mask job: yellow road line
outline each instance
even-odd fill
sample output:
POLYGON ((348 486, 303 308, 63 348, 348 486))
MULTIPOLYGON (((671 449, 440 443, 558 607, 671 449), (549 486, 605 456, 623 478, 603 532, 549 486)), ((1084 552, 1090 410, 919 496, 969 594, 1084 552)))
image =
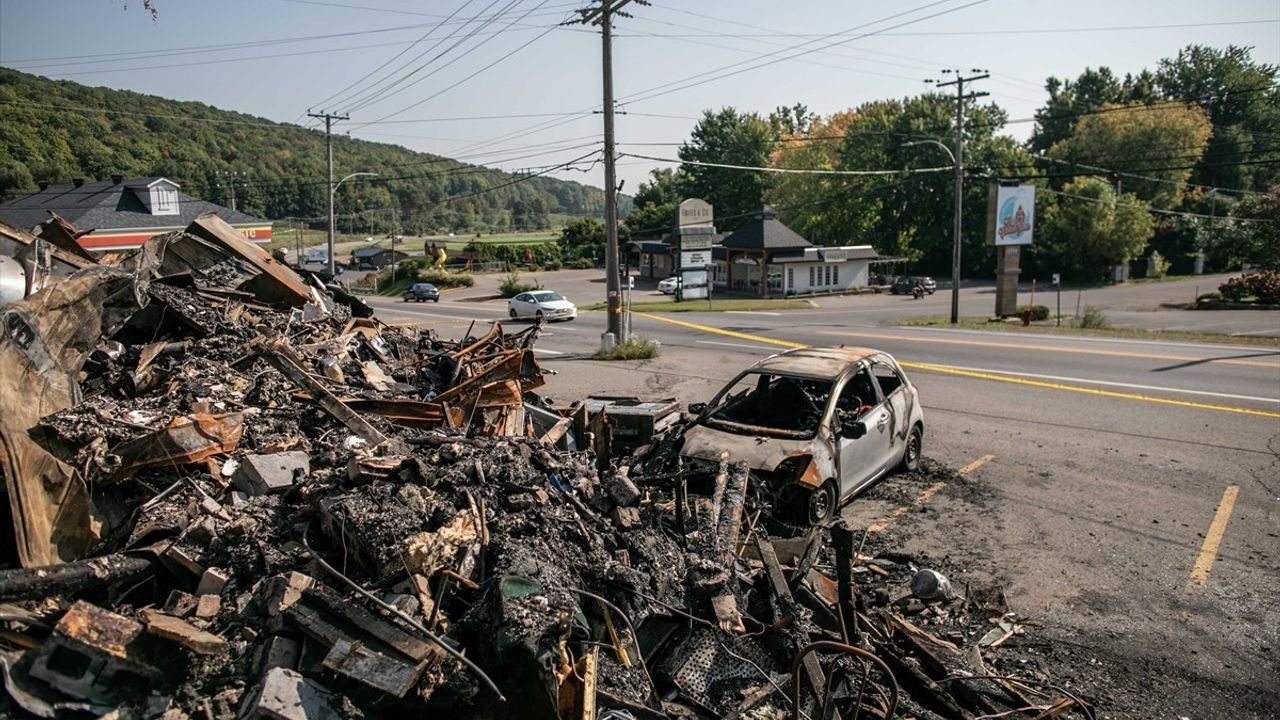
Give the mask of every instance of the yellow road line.
POLYGON ((1216 411, 1272 418, 1280 418, 1280 412, 1271 411, 1235 406, 1206 403, 1111 390, 1024 378, 987 372, 968 370, 933 364, 899 360, 899 364, 904 367, 932 372, 1050 389, 1088 394, 1099 396, 1216 411))
POLYGON ((867 528, 867 534, 875 534, 883 531, 894 521, 912 509, 919 506, 925 502, 945 486, 946 482, 938 482, 922 492, 908 505, 900 507, 867 528))
POLYGON ((634 315, 683 327, 765 344, 789 348, 802 348, 809 346, 805 344, 788 341, 713 327, 675 319, 655 314, 639 312, 633 312, 634 315))
POLYGON ((993 454, 987 454, 970 463, 959 470, 957 474, 966 475, 977 469, 991 460, 995 457, 993 454))
MULTIPOLYGON (((929 500, 932 496, 945 487, 946 482, 938 482, 923 491, 908 505, 898 508, 867 528, 867 533, 875 534, 883 531, 896 520, 913 508, 918 507, 929 500)), ((966 475, 993 459, 995 455, 989 454, 981 457, 965 466, 958 471, 958 475, 966 475)))
POLYGON ((1230 484, 1225 490, 1214 517, 1205 536, 1201 550, 1192 568, 1184 594, 1192 593, 1206 584, 1210 570, 1214 563, 1227 525, 1238 494, 1239 486, 1230 484))
MULTIPOLYGON (((899 364, 904 367, 917 370, 1001 382, 1122 399, 1271 418, 1280 418, 1280 412, 1261 410, 1243 407, 1199 402, 1161 397, 1017 377, 1008 375, 961 369, 937 364, 898 360, 899 364)), ((789 348, 803 348, 809 345, 713 327, 646 313, 632 313, 635 315, 692 329, 760 343, 789 348)))
POLYGON ((817 331, 818 335, 880 339, 925 343, 933 345, 947 344, 1074 354, 1106 356, 1181 362, 1197 362, 1271 368, 1280 368, 1280 362, 1274 362, 1228 358, 1199 358, 1192 356, 1145 353, 1089 348, 1070 348, 1054 346, 962 339, 874 333, 862 333, 842 331, 817 331))

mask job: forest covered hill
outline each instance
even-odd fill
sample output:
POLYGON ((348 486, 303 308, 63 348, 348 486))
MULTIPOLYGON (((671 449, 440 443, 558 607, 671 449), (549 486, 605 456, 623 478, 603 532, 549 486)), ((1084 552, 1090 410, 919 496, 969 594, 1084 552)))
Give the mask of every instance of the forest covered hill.
MULTIPOLYGON (((325 214, 325 138, 323 132, 220 109, 208 105, 62 81, 0 68, 0 200, 35 191, 38 181, 67 182, 78 176, 101 180, 118 173, 128 176, 161 175, 179 182, 186 194, 229 205, 233 186, 239 210, 270 219, 307 218, 319 223, 325 214)), ((603 192, 599 188, 539 175, 515 175, 393 145, 334 135, 335 178, 357 171, 376 171, 381 177, 346 183, 339 189, 337 212, 359 231, 428 233, 532 230, 547 227, 550 214, 603 216, 603 192)))

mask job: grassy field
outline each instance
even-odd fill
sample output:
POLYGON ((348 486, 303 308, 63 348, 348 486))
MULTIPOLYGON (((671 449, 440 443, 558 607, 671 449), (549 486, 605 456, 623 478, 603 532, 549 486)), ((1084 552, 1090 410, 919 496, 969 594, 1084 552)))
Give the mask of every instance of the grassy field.
MULTIPOLYGON (((1053 319, 1023 327, 1020 321, 996 321, 986 318, 960 317, 958 327, 1028 334, 1084 335, 1106 337, 1158 340, 1226 343, 1234 345, 1280 346, 1280 338, 1260 336, 1239 336, 1215 333, 1200 333, 1180 331, 1146 330, 1133 328, 1088 329, 1069 326, 1070 318, 1063 318, 1063 326, 1055 326, 1053 319)), ((893 324, 901 326, 950 326, 949 318, 941 316, 910 318, 894 321, 893 324)))

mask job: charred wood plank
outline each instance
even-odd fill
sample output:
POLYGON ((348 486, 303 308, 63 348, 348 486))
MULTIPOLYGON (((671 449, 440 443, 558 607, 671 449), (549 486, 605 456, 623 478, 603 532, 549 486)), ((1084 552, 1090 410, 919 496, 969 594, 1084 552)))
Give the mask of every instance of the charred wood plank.
POLYGON ((119 582, 138 580, 153 570, 155 559, 143 556, 113 554, 55 565, 31 568, 0 570, 0 601, 29 600, 84 591, 119 582))

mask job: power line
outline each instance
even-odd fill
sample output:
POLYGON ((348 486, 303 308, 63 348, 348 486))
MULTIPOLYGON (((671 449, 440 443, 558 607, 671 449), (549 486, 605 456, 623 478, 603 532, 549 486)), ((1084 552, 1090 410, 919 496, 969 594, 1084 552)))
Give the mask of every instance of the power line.
POLYGON ((474 0, 468 0, 450 14, 445 20, 433 25, 430 29, 411 44, 407 46, 395 55, 365 75, 313 105, 321 106, 363 82, 402 56, 437 30, 450 21, 474 0))
MULTIPOLYGON (((402 74, 388 83, 394 75, 436 49, 444 42, 451 39, 471 23, 497 4, 501 0, 493 0, 470 19, 468 23, 460 26, 444 38, 438 40, 429 48, 405 63, 384 78, 372 84, 365 90, 344 98, 344 102, 353 105, 352 110, 357 110, 372 103, 389 94, 398 86, 473 38, 488 27, 499 17, 513 8, 520 0, 511 0, 497 13, 485 20, 447 47, 410 71, 402 74), (383 88, 376 87, 384 83, 383 88)), ((433 75, 467 54, 469 49, 444 65, 433 70, 426 77, 433 75)), ((402 90, 395 90, 396 94, 402 90)))
MULTIPOLYGON (((1101 27, 997 29, 987 30, 934 31, 920 32, 888 32, 878 34, 885 37, 1000 35, 1005 36, 1036 34, 1056 34, 1125 31, 1137 31, 1228 26, 1280 23, 1280 19, 1258 19, 1252 20, 1154 25, 1138 25, 1101 27)), ((677 36, 673 35, 662 35, 661 37, 706 38, 711 37, 758 38, 771 37, 808 38, 823 37, 817 34, 770 32, 761 34, 727 33, 691 33, 677 36)), ((639 37, 631 35, 622 34, 616 37, 639 37)))
MULTIPOLYGON (((1054 195, 1101 204, 1105 204, 1137 210, 1143 210, 1151 213, 1172 216, 1211 219, 1215 217, 1207 214, 1167 210, 1144 205, 1117 200, 1107 200, 1045 188, 1037 188, 1037 192, 1047 192, 1054 195)), ((1272 224, 1280 221, 1271 220, 1260 218, 1233 218, 1233 221, 1272 224)))
POLYGON ((953 166, 891 170, 848 170, 780 168, 757 166, 748 166, 720 163, 716 163, 666 158, 628 153, 620 153, 618 157, 629 157, 653 161, 717 168, 783 174, 823 175, 836 176, 870 176, 927 173, 953 171, 953 166))
MULTIPOLYGON (((974 0, 966 4, 942 10, 883 28, 856 35, 820 47, 803 50, 790 55, 774 57, 785 51, 776 51, 760 56, 769 60, 752 65, 750 60, 734 63, 693 75, 687 78, 662 84, 622 98, 621 102, 639 102, 740 74, 799 57, 842 45, 866 37, 951 13, 987 2, 987 0, 974 0)), ((916 13, 943 4, 950 0, 936 0, 927 4, 897 13, 825 36, 821 40, 847 35, 855 31, 916 13)), ((818 41, 807 41, 790 49, 796 49, 818 41)))
MULTIPOLYGON (((383 121, 419 106, 468 81, 507 59, 546 36, 559 26, 553 26, 491 62, 452 84, 416 102, 384 116, 373 122, 383 121)), ((545 0, 533 9, 545 4, 545 0)))

